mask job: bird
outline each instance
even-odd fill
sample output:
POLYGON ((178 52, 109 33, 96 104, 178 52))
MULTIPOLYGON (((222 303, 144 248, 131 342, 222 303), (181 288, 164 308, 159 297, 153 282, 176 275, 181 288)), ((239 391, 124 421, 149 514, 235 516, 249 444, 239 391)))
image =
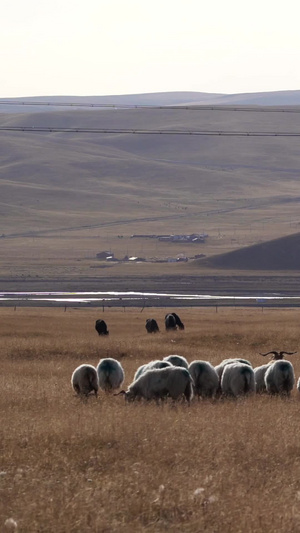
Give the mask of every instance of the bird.
POLYGON ((269 354, 273 354, 273 355, 272 359, 277 360, 279 360, 284 358, 284 354, 288 355, 292 355, 297 353, 298 352, 294 352, 278 351, 274 350, 266 353, 259 353, 260 355, 265 356, 269 354))

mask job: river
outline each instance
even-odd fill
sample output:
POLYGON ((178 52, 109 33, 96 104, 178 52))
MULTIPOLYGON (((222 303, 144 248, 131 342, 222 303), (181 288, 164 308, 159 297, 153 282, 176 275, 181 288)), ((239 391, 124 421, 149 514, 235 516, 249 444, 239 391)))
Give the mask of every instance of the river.
POLYGON ((276 307, 296 307, 300 306, 300 296, 286 296, 279 293, 265 296, 260 294, 252 295, 238 295, 186 294, 172 293, 124 291, 124 292, 109 291, 77 292, 0 292, 0 306, 30 306, 34 307, 55 306, 65 306, 120 307, 169 307, 175 305, 181 307, 185 306, 189 307, 216 306, 248 306, 263 307, 267 306, 276 307))

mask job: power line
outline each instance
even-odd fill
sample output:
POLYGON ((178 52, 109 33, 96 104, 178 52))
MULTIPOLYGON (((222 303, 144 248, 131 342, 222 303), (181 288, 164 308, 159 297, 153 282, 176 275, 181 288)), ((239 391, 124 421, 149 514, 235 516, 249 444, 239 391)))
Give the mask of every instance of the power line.
POLYGON ((264 107, 255 105, 251 106, 221 105, 199 105, 195 104, 185 105, 162 105, 114 103, 105 104, 105 103, 64 102, 22 101, 0 100, 0 105, 22 106, 61 107, 86 108, 99 108, 120 110, 123 109, 134 109, 157 110, 178 110, 201 111, 225 111, 265 113, 300 113, 300 107, 291 106, 281 107, 276 106, 264 107))
POLYGON ((11 132, 40 133, 74 133, 97 134, 123 134, 146 135, 170 135, 193 136, 220 136, 243 137, 300 137, 300 132, 284 132, 254 131, 244 132, 246 131, 206 130, 202 131, 172 130, 158 130, 136 129, 112 129, 90 128, 77 128, 57 127, 13 126, 0 126, 0 131, 11 132))

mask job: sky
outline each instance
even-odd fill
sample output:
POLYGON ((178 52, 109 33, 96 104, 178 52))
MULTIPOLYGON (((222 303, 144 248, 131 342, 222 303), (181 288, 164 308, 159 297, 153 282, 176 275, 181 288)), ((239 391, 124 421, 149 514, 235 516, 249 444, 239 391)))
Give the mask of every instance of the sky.
POLYGON ((1 0, 0 35, 0 98, 12 97, 66 95, 112 95, 178 91, 194 91, 226 94, 286 90, 300 90, 300 39, 298 9, 296 0, 277 2, 269 0, 242 1, 236 0, 96 0, 1 0))

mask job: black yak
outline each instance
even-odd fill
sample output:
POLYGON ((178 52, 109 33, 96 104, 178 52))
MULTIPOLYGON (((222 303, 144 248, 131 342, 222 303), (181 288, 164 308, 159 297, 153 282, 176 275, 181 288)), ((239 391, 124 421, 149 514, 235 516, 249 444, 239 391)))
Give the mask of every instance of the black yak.
POLYGON ((176 326, 177 325, 179 329, 184 330, 184 325, 180 318, 177 314, 173 312, 172 314, 174 317, 176 322, 176 326))
POLYGON ((175 330, 177 329, 176 320, 173 314, 172 313, 165 315, 165 328, 167 331, 170 330, 175 330))
POLYGON ((159 328, 156 320, 152 318, 150 318, 146 320, 146 322, 145 327, 148 333, 154 333, 159 332, 159 328))
POLYGON ((109 333, 108 329, 107 331, 107 326, 105 321, 101 319, 97 319, 99 320, 96 320, 95 327, 96 330, 99 335, 108 335, 109 333))

